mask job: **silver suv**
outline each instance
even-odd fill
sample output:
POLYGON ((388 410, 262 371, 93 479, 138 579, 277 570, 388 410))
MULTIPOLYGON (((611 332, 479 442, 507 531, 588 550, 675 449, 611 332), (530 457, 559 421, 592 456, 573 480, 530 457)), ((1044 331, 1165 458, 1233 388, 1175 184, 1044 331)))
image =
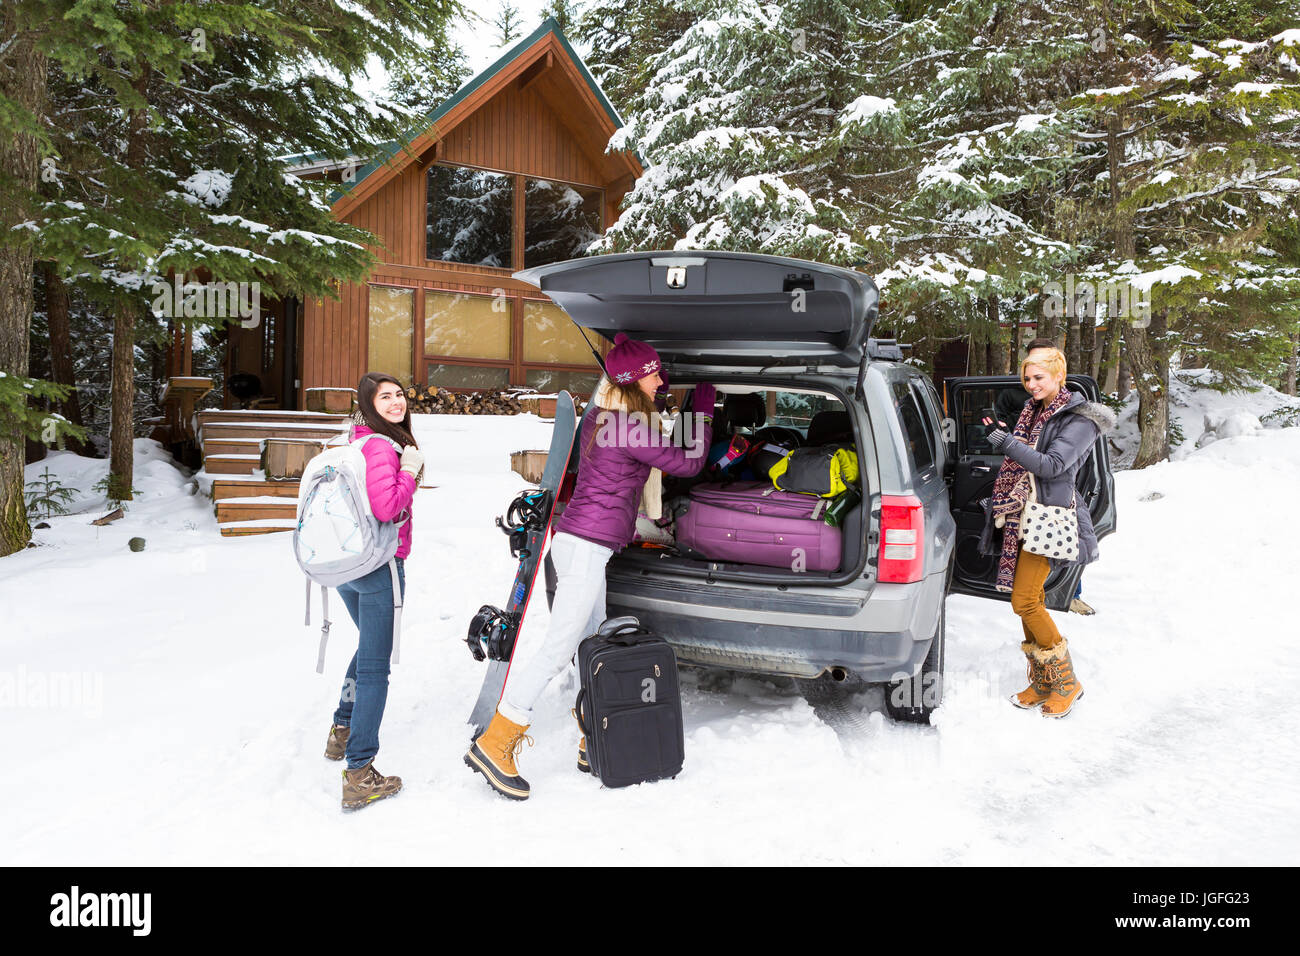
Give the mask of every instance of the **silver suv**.
MULTIPOLYGON (((929 376, 905 362, 897 344, 871 338, 879 294, 869 276, 847 269, 782 257, 720 252, 648 252, 591 257, 525 270, 515 276, 539 287, 581 327, 611 340, 619 331, 656 347, 675 387, 706 381, 717 385, 722 406, 715 423, 715 442, 737 432, 759 442, 775 439, 786 445, 851 441, 857 450, 863 499, 843 520, 843 555, 835 570, 814 571, 715 561, 669 549, 627 548, 611 560, 607 573, 608 614, 631 614, 670 642, 683 662, 799 678, 857 679, 886 685, 886 709, 895 719, 925 722, 942 699, 945 635, 944 598, 950 591, 1008 601, 992 587, 997 564, 976 549, 983 518, 978 502, 989 494, 1001 459, 985 442, 979 420, 986 408, 1018 409, 1027 398, 1015 376, 950 379, 942 397, 929 376)), ((1114 494, 1105 443, 1100 438, 1078 482, 1100 538, 1115 528, 1114 494)), ((1076 591, 1081 569, 1054 571, 1046 585, 1049 607, 1065 609, 1076 591)), ((1091 378, 1071 375, 1068 384, 1096 401, 1099 389, 1091 378)), ((689 485, 668 483, 664 497, 684 496, 689 485)))

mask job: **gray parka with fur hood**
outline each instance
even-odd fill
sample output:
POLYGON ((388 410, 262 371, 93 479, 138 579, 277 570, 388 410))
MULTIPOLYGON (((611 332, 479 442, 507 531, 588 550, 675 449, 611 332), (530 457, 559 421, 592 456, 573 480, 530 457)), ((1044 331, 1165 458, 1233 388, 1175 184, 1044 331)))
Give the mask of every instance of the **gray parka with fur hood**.
MULTIPOLYGON (((1038 502, 1049 505, 1070 506, 1078 472, 1098 437, 1114 428, 1116 421, 1115 413, 1104 404, 1091 402, 1081 392, 1073 392, 1068 403, 1048 420, 1040 434, 1036 448, 1012 437, 1002 452, 1034 475, 1038 502)), ((1079 501, 1077 509, 1080 537, 1080 557, 1072 562, 1052 559, 1052 566, 1091 563, 1098 558, 1098 543, 1086 502, 1079 501)), ((990 502, 985 500, 985 527, 980 540, 980 551, 988 556, 1001 553, 1002 529, 994 525, 990 502)))

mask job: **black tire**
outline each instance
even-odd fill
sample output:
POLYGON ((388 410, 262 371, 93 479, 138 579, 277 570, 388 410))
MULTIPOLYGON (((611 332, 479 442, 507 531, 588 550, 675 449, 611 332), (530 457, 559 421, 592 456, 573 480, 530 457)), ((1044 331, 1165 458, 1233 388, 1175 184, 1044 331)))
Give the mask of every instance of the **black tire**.
POLYGON ((942 704, 946 637, 946 601, 942 604, 936 631, 932 637, 929 651, 916 676, 900 681, 885 683, 884 688, 884 700, 886 712, 896 721, 923 724, 929 724, 931 715, 942 704))

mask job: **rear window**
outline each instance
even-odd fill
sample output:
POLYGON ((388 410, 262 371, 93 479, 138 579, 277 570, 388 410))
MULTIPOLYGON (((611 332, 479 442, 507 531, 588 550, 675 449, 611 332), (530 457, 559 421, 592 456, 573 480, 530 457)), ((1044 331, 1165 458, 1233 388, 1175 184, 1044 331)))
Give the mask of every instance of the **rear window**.
POLYGON ((914 471, 918 474, 934 467, 936 459, 935 448, 935 439, 924 424, 923 413, 917 403, 916 397, 906 381, 894 381, 891 386, 895 407, 909 451, 914 471))

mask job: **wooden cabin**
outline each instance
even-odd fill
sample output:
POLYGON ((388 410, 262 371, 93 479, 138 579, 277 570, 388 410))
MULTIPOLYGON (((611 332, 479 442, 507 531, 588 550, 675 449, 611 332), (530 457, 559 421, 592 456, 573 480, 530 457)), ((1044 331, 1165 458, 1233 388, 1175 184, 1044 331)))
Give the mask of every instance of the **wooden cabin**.
POLYGON ((354 387, 365 371, 386 371, 404 382, 463 390, 492 390, 512 386, 589 393, 599 373, 591 350, 566 314, 534 289, 511 278, 514 270, 575 257, 616 220, 619 203, 644 169, 633 152, 605 153, 606 144, 622 120, 550 17, 434 111, 407 142, 388 144, 381 159, 364 165, 301 158, 298 175, 327 177, 341 185, 333 206, 336 216, 377 236, 379 262, 365 283, 342 285, 339 298, 272 303, 259 328, 230 327, 223 407, 238 407, 229 382, 238 374, 255 376, 262 387, 258 408, 303 409, 308 388, 354 387))
POLYGON ((365 283, 342 285, 339 298, 263 302, 262 321, 251 328, 230 324, 221 409, 192 412, 212 381, 190 377, 189 336, 176 329, 170 356, 169 413, 155 435, 190 456, 196 438, 222 535, 260 534, 293 528, 297 482, 285 462, 299 462, 348 429, 349 391, 366 371, 385 371, 403 382, 466 391, 493 391, 515 386, 590 394, 600 373, 590 347, 569 317, 537 290, 510 277, 519 269, 577 257, 615 221, 620 201, 644 170, 634 153, 605 153, 605 145, 622 122, 552 18, 548 19, 429 115, 405 141, 387 144, 379 159, 368 163, 299 157, 295 169, 300 177, 323 177, 339 185, 332 204, 336 216, 377 236, 377 263, 365 283), (343 405, 317 404, 322 397, 343 397, 343 405))

